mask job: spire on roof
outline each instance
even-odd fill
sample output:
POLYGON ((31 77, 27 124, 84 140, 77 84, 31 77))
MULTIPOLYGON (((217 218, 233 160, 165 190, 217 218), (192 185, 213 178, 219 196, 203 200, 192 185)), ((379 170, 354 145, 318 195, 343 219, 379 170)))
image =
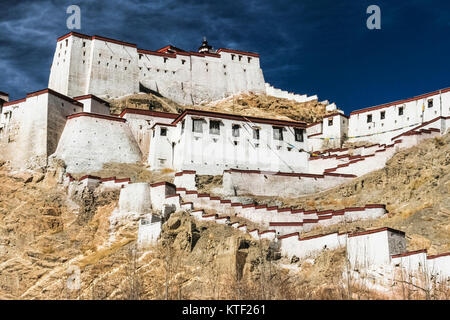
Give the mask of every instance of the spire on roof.
POLYGON ((201 53, 214 53, 212 46, 208 45, 208 40, 207 42, 206 36, 203 36, 203 38, 202 45, 199 47, 198 52, 201 53))

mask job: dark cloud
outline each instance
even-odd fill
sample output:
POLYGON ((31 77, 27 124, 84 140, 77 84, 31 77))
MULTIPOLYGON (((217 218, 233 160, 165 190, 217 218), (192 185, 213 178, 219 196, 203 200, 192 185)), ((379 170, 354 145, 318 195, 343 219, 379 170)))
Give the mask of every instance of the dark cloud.
POLYGON ((450 63, 446 60, 450 49, 449 33, 450 9, 449 1, 427 1, 423 0, 395 1, 377 0, 382 12, 382 30, 370 31, 365 27, 367 18, 366 9, 373 1, 294 0, 290 1, 253 0, 211 1, 178 0, 84 1, 47 0, 43 1, 32 1, 0 2, 2 13, 0 19, 0 69, 1 73, 0 90, 9 92, 13 98, 21 98, 28 92, 47 87, 49 70, 57 38, 70 31, 66 29, 66 8, 72 4, 80 5, 82 13, 80 32, 92 35, 97 34, 134 43, 140 48, 154 50, 170 44, 193 51, 199 46, 202 36, 207 36, 214 48, 226 47, 260 53, 262 65, 266 81, 279 88, 303 94, 318 94, 319 98, 334 101, 347 111, 449 86, 450 63))

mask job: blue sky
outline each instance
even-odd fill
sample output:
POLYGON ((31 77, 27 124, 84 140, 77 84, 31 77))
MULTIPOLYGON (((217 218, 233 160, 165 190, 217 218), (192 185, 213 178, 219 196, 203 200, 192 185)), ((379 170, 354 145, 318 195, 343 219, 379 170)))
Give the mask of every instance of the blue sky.
POLYGON ((9 92, 12 99, 22 98, 27 93, 47 87, 49 71, 57 38, 69 32, 66 26, 66 8, 73 3, 81 7, 81 30, 73 30, 91 35, 98 35, 135 43, 142 49, 154 50, 169 44, 188 50, 197 50, 204 35, 215 48, 223 47, 259 53, 266 81, 279 88, 301 94, 318 95, 320 99, 334 102, 347 113, 353 110, 413 96, 450 86, 450 1, 400 0, 381 1, 375 0, 342 1, 308 0, 284 1, 243 0, 217 1, 168 0, 148 1, 87 1, 48 0, 44 1, 0 1, 0 91, 9 92), (381 30, 368 30, 366 8, 374 3, 381 8, 381 30))

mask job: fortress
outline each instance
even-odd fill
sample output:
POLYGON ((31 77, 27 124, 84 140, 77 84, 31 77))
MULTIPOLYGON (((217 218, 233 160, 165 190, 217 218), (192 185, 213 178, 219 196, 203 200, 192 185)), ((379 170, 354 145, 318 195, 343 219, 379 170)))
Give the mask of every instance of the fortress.
MULTIPOLYGON (((404 259, 404 234, 386 228, 356 235, 337 234, 311 239, 299 239, 299 233, 318 225, 327 225, 348 219, 361 219, 381 217, 387 212, 383 204, 369 204, 365 207, 313 212, 232 202, 226 198, 253 195, 294 197, 326 190, 380 168, 399 150, 413 146, 424 139, 444 135, 450 127, 450 88, 439 90, 412 98, 354 111, 347 116, 333 104, 328 104, 326 109, 335 111, 316 123, 263 118, 186 108, 181 114, 127 108, 118 115, 110 115, 109 99, 142 92, 153 92, 184 105, 194 105, 248 92, 263 94, 304 102, 318 100, 317 96, 298 95, 277 89, 265 82, 258 54, 222 48, 215 51, 204 41, 197 52, 185 51, 170 45, 155 51, 140 49, 134 44, 98 36, 90 36, 72 32, 58 39, 49 79, 49 88, 28 94, 23 99, 10 101, 7 93, 0 92, 0 158, 14 168, 32 170, 45 168, 51 159, 62 159, 66 166, 65 186, 69 188, 108 186, 121 189, 119 213, 131 211, 146 215, 156 210, 165 214, 182 209, 190 210, 197 218, 225 223, 230 217, 204 214, 203 209, 211 209, 256 221, 269 230, 248 230, 257 239, 278 239, 284 254, 301 256, 324 246, 336 247, 348 239, 352 243, 351 260, 360 249, 354 239, 370 239, 370 250, 381 263, 404 259), (127 179, 102 179, 88 175, 101 169, 108 163, 130 164, 143 162, 153 171, 168 169, 175 171, 174 185, 164 182, 154 185, 130 183, 127 179), (225 199, 198 194, 196 188, 196 175, 221 175, 223 179, 221 194, 225 199), (360 144, 350 150, 342 147, 344 142, 360 144), (86 174, 78 182, 70 174, 86 174), (144 196, 135 200, 136 193, 144 196)), ((161 222, 153 217, 140 226, 140 241, 154 241, 161 229, 155 225, 161 222)), ((449 274, 448 255, 430 258, 443 274, 449 274)), ((248 231, 242 226, 234 224, 236 228, 248 231)), ((428 259, 420 251, 420 259, 428 259)))

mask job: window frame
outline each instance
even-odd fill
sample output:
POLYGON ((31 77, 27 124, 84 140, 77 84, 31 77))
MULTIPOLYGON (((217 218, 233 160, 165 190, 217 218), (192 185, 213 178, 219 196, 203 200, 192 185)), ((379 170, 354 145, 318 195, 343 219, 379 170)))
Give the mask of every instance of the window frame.
POLYGON ((219 120, 210 120, 209 123, 209 133, 215 135, 220 135, 220 125, 221 121, 219 120), (217 128, 214 128, 211 126, 217 124, 217 128), (217 132, 214 132, 214 130, 217 130, 217 132))
POLYGON ((279 141, 284 141, 283 131, 284 127, 273 126, 273 139, 279 141), (279 136, 277 139, 275 132, 276 132, 279 131, 279 136))
POLYGON ((298 128, 294 128, 294 138, 296 142, 304 142, 304 129, 298 128), (300 139, 296 139, 298 138, 298 132, 300 135, 300 139))

